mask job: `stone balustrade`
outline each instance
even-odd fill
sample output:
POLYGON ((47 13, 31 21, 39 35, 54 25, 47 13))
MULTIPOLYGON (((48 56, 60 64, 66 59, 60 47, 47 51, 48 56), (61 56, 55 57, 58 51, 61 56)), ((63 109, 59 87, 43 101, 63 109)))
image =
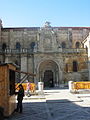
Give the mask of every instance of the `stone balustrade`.
MULTIPOLYGON (((30 50, 32 49, 23 48, 21 49, 5 49, 4 52, 1 48, 0 50, 0 54, 4 53, 7 54, 20 54, 18 53, 22 54, 26 53, 31 54, 35 52, 36 53, 41 52, 41 53, 43 52, 42 51, 38 51, 38 50, 33 52, 33 51, 30 50)), ((72 49, 67 48, 67 50, 65 47, 65 49, 54 51, 49 51, 49 53, 86 53, 86 49, 78 49, 70 48, 72 49)), ((42 53, 46 53, 48 52, 46 51, 45 51, 42 53)))
POLYGON ((62 52, 65 53, 86 53, 86 49, 81 49, 83 48, 79 49, 73 49, 75 48, 69 49, 70 48, 66 49, 62 49, 62 52))

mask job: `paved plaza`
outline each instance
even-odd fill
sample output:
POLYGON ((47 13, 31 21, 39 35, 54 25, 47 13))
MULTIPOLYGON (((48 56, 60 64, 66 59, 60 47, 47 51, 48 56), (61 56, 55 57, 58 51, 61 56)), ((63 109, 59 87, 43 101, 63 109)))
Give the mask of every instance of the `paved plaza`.
POLYGON ((25 97, 23 101, 23 107, 24 109, 22 114, 18 113, 14 113, 8 118, 5 120, 90 120, 90 94, 88 93, 78 94, 74 94, 70 93, 68 89, 58 89, 54 90, 50 89, 52 90, 44 90, 44 95, 30 96, 32 97, 25 97))

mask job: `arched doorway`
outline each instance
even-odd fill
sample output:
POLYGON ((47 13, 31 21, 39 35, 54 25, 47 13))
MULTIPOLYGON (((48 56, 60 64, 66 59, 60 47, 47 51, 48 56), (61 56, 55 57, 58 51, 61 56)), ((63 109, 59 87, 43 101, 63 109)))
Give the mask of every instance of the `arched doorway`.
POLYGON ((59 86, 59 81, 60 83, 59 78, 59 68, 56 62, 52 60, 46 60, 42 62, 41 62, 39 66, 38 73, 39 71, 39 80, 43 82, 44 82, 44 87, 52 87, 59 86))
POLYGON ((44 73, 44 79, 43 77, 44 86, 47 87, 54 87, 53 74, 54 73, 50 70, 46 70, 44 73))

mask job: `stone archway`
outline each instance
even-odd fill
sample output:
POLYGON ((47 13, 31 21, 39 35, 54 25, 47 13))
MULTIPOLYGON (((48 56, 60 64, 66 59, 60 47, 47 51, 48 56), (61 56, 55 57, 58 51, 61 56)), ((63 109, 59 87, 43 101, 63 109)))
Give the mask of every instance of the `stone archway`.
POLYGON ((39 79, 44 82, 45 87, 52 87, 60 85, 59 84, 59 68, 56 62, 52 60, 46 60, 42 62, 41 62, 39 66, 39 79))

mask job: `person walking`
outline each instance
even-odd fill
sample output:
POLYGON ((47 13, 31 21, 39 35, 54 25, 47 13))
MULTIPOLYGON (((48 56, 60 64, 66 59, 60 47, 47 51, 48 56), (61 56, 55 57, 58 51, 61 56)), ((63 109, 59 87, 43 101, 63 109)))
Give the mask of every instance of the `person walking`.
POLYGON ((27 85, 27 92, 26 94, 29 98, 31 96, 30 91, 30 82, 28 82, 27 85))
POLYGON ((24 95, 24 89, 21 83, 19 86, 19 90, 20 91, 16 92, 17 96, 17 101, 18 101, 17 105, 16 112, 22 113, 23 109, 22 102, 24 95))

